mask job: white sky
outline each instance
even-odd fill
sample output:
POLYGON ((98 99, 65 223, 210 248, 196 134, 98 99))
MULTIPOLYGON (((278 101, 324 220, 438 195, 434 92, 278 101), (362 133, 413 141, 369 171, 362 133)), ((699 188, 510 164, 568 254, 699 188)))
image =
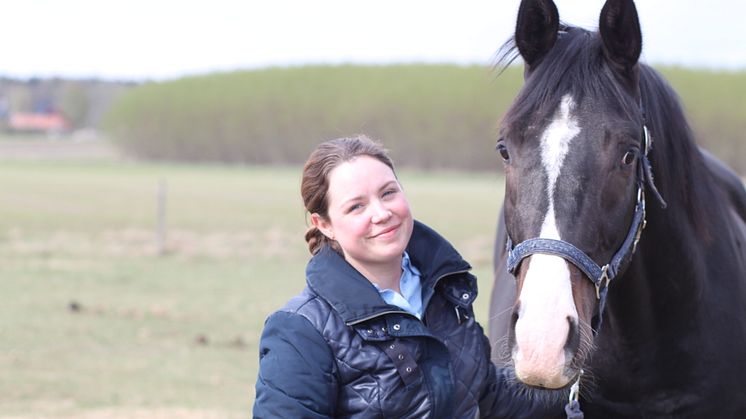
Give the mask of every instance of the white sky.
MULTIPOLYGON (((519 0, 469 0, 451 1, 429 0, 214 0, 207 1, 173 0, 132 0, 115 2, 106 0, 3 0, 0 28, 0 75, 21 77, 42 76, 167 79, 192 74, 269 66, 326 63, 374 63, 427 62, 473 64, 490 64, 498 47, 513 33, 519 0)), ((644 44, 643 59, 654 64, 676 64, 709 68, 746 69, 746 2, 730 0, 636 0, 643 27, 644 44)), ((563 21, 595 30, 603 0, 556 0, 563 21)))

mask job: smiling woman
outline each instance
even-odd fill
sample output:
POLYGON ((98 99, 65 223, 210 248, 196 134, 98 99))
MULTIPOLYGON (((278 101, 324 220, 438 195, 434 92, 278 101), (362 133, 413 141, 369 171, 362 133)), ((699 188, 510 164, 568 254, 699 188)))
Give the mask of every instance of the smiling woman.
POLYGON ((315 228, 319 229, 326 237, 337 242, 346 261, 354 267, 373 283, 385 289, 389 288, 399 292, 399 282, 401 259, 412 232, 413 220, 409 205, 393 172, 389 166, 373 157, 363 155, 352 160, 342 163, 330 172, 328 197, 329 205, 328 216, 323 216, 317 213, 311 214, 311 220, 315 228))
POLYGON ((306 236, 312 257, 306 269, 306 289, 267 319, 260 343, 260 363, 253 417, 321 418, 326 417, 490 417, 542 417, 562 411, 559 406, 546 406, 524 398, 508 386, 506 376, 490 362, 490 346, 474 316, 472 304, 477 295, 476 278, 469 272, 471 267, 440 234, 413 219, 409 203, 395 173, 393 163, 381 145, 361 136, 328 141, 318 146, 304 167, 301 191, 312 225, 306 236))

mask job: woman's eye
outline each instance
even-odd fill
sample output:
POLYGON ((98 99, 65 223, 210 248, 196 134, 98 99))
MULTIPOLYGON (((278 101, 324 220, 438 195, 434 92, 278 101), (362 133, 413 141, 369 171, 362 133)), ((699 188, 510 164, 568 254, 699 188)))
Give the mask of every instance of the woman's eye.
POLYGON ((510 156, 507 148, 504 143, 499 142, 496 148, 502 159, 506 162, 510 161, 510 156))
POLYGON ((390 190, 385 191, 382 196, 385 197, 390 196, 396 193, 398 191, 394 189, 390 189, 390 190))
POLYGON ((623 156, 622 163, 625 165, 630 165, 635 162, 637 154, 634 150, 630 150, 626 152, 627 153, 623 156))
POLYGON ((351 213, 356 211, 362 208, 362 204, 355 204, 351 206, 348 209, 347 213, 351 213))

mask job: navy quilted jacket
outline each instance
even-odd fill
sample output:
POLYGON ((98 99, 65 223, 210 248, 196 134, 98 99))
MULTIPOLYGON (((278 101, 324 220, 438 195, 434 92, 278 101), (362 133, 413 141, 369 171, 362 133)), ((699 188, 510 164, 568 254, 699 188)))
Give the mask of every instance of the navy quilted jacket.
POLYGON ((534 405, 512 392, 504 376, 490 361, 490 346, 480 326, 474 319, 472 304, 477 294, 476 278, 468 272, 470 267, 447 241, 423 224, 417 222, 407 250, 413 263, 422 273, 424 314, 422 321, 397 307, 386 304, 371 283, 328 246, 312 258, 307 267, 307 287, 284 307, 267 319, 260 343, 260 365, 253 413, 255 418, 478 418, 501 418, 544 417, 544 406, 534 405))

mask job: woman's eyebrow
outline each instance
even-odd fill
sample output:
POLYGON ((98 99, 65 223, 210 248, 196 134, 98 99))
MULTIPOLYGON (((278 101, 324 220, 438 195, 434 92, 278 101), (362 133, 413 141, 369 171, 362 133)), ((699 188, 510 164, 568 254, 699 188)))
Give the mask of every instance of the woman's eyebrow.
POLYGON ((363 199, 363 196, 361 195, 356 195, 343 200, 340 204, 339 207, 342 208, 346 206, 350 203, 357 201, 359 201, 363 199))
POLYGON ((380 187, 379 190, 382 190, 387 188, 393 185, 398 185, 398 182, 395 180, 391 180, 387 182, 380 187))

